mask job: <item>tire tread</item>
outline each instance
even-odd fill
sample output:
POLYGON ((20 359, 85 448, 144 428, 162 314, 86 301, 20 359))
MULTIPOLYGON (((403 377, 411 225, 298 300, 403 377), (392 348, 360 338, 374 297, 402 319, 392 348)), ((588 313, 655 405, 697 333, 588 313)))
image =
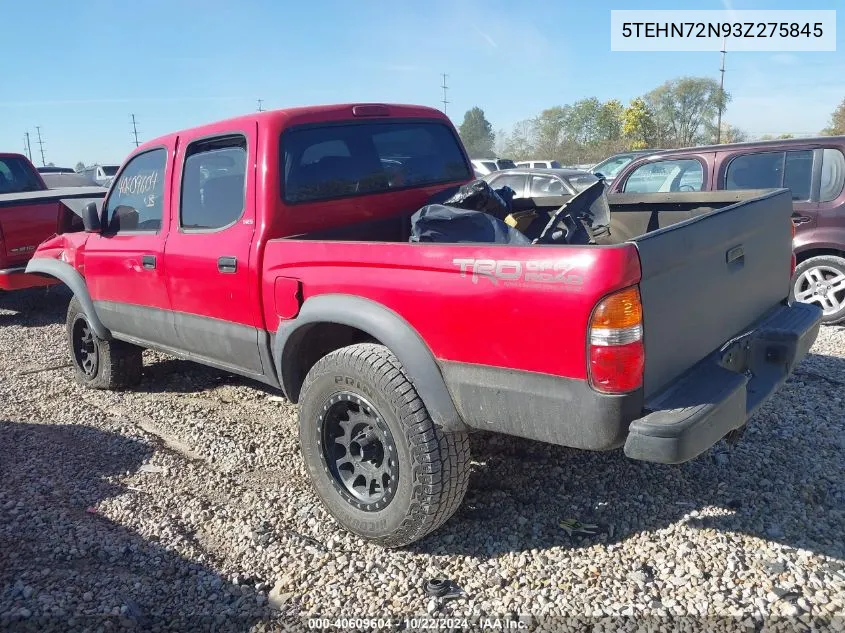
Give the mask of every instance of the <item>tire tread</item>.
POLYGON ((302 388, 303 399, 307 398, 310 385, 321 375, 338 367, 349 368, 372 382, 373 386, 391 399, 400 414, 399 421, 404 431, 412 460, 413 488, 411 503, 402 524, 392 533, 373 540, 386 547, 402 547, 420 539, 438 528, 452 516, 461 504, 469 483, 470 448, 468 434, 464 432, 445 432, 434 424, 424 404, 396 356, 385 346, 372 343, 361 343, 335 350, 318 361, 307 375, 302 388))

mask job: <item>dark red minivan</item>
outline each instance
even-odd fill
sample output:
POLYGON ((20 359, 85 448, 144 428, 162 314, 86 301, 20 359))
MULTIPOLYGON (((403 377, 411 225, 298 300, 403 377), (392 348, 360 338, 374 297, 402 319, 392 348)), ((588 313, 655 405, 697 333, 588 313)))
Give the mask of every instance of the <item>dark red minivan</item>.
POLYGON ((792 283, 792 296, 796 300, 820 305, 824 311, 823 322, 830 324, 845 321, 845 135, 706 146, 662 151, 638 157, 618 172, 610 190, 616 193, 637 193, 787 188, 792 190, 796 231, 794 246, 798 264, 792 283))

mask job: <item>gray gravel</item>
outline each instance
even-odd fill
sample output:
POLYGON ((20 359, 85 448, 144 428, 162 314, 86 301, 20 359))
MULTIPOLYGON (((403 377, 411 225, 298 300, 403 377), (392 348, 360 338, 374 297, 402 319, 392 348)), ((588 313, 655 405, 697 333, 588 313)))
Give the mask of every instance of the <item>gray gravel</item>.
POLYGON ((0 630, 114 630, 135 625, 143 630, 257 630, 286 623, 301 627, 304 615, 378 617, 432 614, 442 617, 531 615, 535 625, 559 629, 562 616, 657 616, 722 617, 734 625, 743 616, 767 622, 784 615, 789 629, 815 618, 815 628, 841 627, 845 610, 845 440, 842 399, 845 395, 845 329, 826 327, 800 370, 754 419, 741 443, 732 448, 721 444, 691 463, 673 467, 631 462, 618 451, 594 454, 484 434, 473 437, 474 471, 467 498, 458 514, 434 535, 405 550, 385 551, 337 529, 312 494, 298 453, 295 409, 258 384, 147 351, 142 385, 126 393, 93 392, 76 386, 67 363, 63 324, 68 294, 54 289, 0 294, 0 541, 0 630), (434 601, 422 591, 425 579, 445 575, 463 591, 457 597, 434 601), (569 536, 559 525, 567 517, 600 526, 595 536, 569 536))

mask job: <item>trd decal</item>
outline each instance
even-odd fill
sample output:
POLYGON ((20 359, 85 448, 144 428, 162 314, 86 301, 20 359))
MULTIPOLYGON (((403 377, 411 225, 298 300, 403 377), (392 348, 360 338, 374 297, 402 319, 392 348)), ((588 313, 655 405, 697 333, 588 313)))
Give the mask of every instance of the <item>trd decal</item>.
POLYGON ((533 283, 573 286, 581 286, 584 282, 582 274, 572 272, 572 269, 584 265, 581 261, 574 262, 567 260, 530 260, 526 261, 460 258, 455 258, 452 263, 459 267, 461 278, 469 277, 474 284, 478 283, 479 276, 489 279, 494 285, 504 282, 532 284, 533 283))
POLYGON ((36 246, 23 246, 9 249, 9 253, 15 253, 32 252, 36 250, 36 246))

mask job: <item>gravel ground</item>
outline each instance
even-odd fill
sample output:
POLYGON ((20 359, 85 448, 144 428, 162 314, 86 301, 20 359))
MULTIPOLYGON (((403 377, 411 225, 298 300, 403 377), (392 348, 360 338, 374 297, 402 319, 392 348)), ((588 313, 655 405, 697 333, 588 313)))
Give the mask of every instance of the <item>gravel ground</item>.
POLYGON ((620 451, 594 454, 484 434, 473 436, 474 467, 469 493, 459 513, 435 534, 405 550, 385 551, 337 529, 312 494, 298 453, 295 409, 258 385, 224 373, 147 352, 143 384, 126 393, 94 392, 76 386, 68 364, 63 322, 68 296, 61 288, 0 294, 0 436, 0 630, 60 630, 259 630, 304 625, 303 616, 379 617, 412 615, 509 617, 531 614, 534 625, 558 628, 564 616, 652 616, 655 623, 668 616, 723 617, 735 625, 743 615, 752 619, 750 631, 783 615, 790 630, 815 618, 815 628, 841 627, 845 610, 845 441, 842 400, 845 395, 845 329, 824 328, 811 354, 781 391, 756 415, 742 441, 732 449, 723 445, 681 467, 629 462, 620 451), (459 596, 435 601, 424 594, 425 579, 445 575, 462 590, 459 596), (595 535, 571 536, 559 525, 568 517, 599 526, 595 535))

